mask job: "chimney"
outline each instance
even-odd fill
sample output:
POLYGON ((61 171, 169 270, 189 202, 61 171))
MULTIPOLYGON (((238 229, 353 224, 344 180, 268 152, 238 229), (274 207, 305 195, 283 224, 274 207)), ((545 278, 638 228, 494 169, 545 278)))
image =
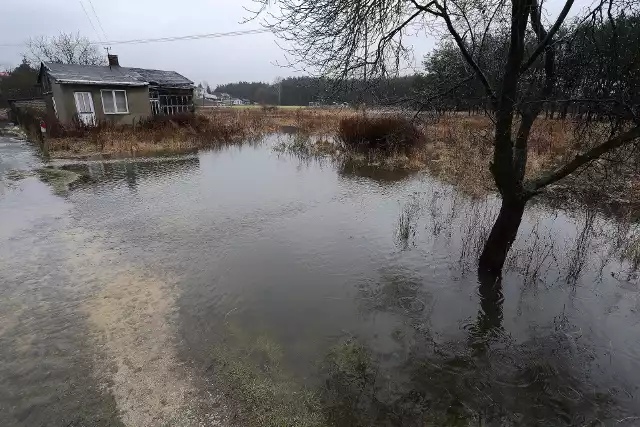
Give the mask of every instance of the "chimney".
POLYGON ((108 62, 110 67, 113 66, 119 67, 119 64, 118 55, 116 55, 108 54, 108 62))

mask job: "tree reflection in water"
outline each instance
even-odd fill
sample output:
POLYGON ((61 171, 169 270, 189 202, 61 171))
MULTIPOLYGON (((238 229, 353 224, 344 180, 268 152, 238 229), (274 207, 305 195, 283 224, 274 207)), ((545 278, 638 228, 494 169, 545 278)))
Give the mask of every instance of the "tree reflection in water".
MULTIPOLYGON (((553 326, 523 342, 517 342, 507 334, 503 327, 503 297, 501 280, 489 277, 479 277, 480 305, 476 319, 467 327, 466 339, 439 342, 428 326, 428 321, 417 322, 417 313, 406 312, 412 319, 412 336, 403 339, 408 345, 401 355, 380 355, 361 341, 351 338, 343 341, 332 350, 322 366, 325 380, 321 393, 325 416, 330 425, 343 426, 451 426, 484 425, 488 426, 523 425, 603 425, 602 420, 611 419, 614 408, 617 419, 622 412, 615 403, 622 390, 597 388, 589 378, 593 351, 581 341, 566 319, 556 319, 553 326)), ((364 297, 370 309, 396 311, 407 298, 425 299, 421 289, 410 278, 404 285, 396 275, 376 289, 365 291, 364 297), (394 304, 393 295, 398 297, 394 304)))

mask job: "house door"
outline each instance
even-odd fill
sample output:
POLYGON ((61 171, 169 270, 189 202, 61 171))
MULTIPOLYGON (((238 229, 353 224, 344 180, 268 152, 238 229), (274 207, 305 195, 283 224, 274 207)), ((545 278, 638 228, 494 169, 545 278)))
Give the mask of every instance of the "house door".
POLYGON ((82 124, 89 126, 94 126, 96 123, 95 111, 91 93, 89 92, 74 92, 76 108, 78 116, 82 124))

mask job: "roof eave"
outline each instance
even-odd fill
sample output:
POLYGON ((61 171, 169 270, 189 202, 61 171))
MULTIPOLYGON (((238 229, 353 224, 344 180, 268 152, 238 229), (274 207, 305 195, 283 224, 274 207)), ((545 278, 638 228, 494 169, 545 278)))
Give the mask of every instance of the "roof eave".
POLYGON ((62 84, 71 84, 92 85, 115 86, 126 86, 139 87, 148 86, 148 82, 125 82, 103 81, 80 80, 66 79, 55 79, 57 83, 62 84))
POLYGON ((187 85, 182 86, 178 85, 159 85, 155 86, 158 88, 169 89, 193 89, 193 86, 187 85))

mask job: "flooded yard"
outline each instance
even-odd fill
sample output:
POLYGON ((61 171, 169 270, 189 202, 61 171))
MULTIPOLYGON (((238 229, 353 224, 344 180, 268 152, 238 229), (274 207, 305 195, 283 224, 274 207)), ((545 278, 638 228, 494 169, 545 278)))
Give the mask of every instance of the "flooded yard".
POLYGON ((538 203, 529 207, 500 285, 478 279, 474 263, 499 207, 494 197, 472 198, 422 172, 407 174, 280 154, 272 148, 286 135, 271 135, 259 143, 232 146, 183 157, 113 161, 59 162, 54 165, 81 177, 67 186, 54 185, 36 171, 43 165, 29 144, 0 139, 0 426, 294 426, 639 425, 640 417, 640 280, 635 271, 640 257, 637 226, 584 209, 562 210, 538 203))

